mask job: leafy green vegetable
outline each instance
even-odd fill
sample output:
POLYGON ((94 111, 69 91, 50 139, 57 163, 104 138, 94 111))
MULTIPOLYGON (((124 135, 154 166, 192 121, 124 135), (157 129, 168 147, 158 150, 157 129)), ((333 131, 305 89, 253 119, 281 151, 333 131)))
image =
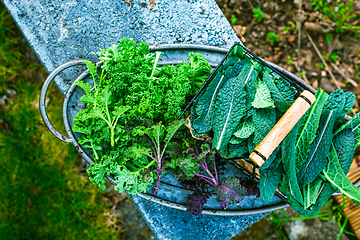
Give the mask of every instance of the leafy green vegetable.
POLYGON ((290 107, 292 102, 289 102, 286 98, 290 99, 289 98, 289 97, 284 98, 283 94, 287 92, 280 91, 278 89, 275 84, 275 81, 277 81, 277 78, 271 75, 272 70, 268 68, 265 68, 265 70, 263 73, 263 79, 267 86, 270 91, 271 95, 271 96, 274 101, 275 106, 283 113, 290 107))
POLYGON ((244 114, 245 110, 244 104, 246 99, 245 84, 244 80, 242 77, 245 73, 242 72, 246 69, 245 65, 243 69, 238 77, 234 77, 228 80, 220 91, 217 97, 213 125, 214 134, 213 143, 213 147, 221 152, 225 153, 225 149, 235 129, 239 123, 244 114))
POLYGON ((221 179, 220 180, 219 185, 215 186, 215 188, 214 189, 221 202, 225 203, 225 205, 232 205, 230 204, 238 203, 244 197, 245 193, 244 189, 243 188, 239 179, 235 177, 225 177, 221 179))
POLYGON ((355 147, 355 140, 354 135, 352 131, 348 129, 346 129, 336 134, 333 140, 333 146, 335 149, 337 153, 339 162, 343 170, 345 175, 349 172, 353 159, 353 154, 355 147))
POLYGON ((303 202, 303 198, 296 176, 296 152, 294 151, 298 129, 298 125, 297 124, 285 138, 281 144, 282 157, 282 161, 284 170, 284 180, 288 186, 289 188, 290 193, 297 201, 301 203, 303 202))
POLYGON ((198 174, 200 165, 198 160, 194 155, 190 154, 186 155, 181 155, 178 157, 174 156, 168 164, 169 167, 173 169, 172 172, 176 179, 184 180, 188 180, 194 177, 197 172, 198 174))
MULTIPOLYGON (((340 165, 343 172, 345 175, 349 169, 352 162, 354 151, 353 153, 354 141, 353 136, 351 136, 351 132, 348 130, 344 130, 338 134, 334 137, 329 156, 327 157, 329 163, 331 159, 341 159, 342 164, 340 165)), ((316 178, 312 184, 313 188, 314 189, 310 189, 308 194, 311 196, 312 201, 309 201, 310 206, 305 207, 311 207, 312 213, 315 217, 325 203, 332 195, 333 193, 337 191, 335 187, 327 181, 319 183, 320 176, 325 179, 325 177, 321 175, 316 178), (319 194, 319 186, 323 186, 321 190, 320 195, 319 194), (316 201, 314 204, 314 197, 316 201), (313 206, 310 205, 313 204, 313 206)), ((340 164, 340 161, 337 162, 340 164)))
POLYGON ((186 104, 186 97, 191 96, 192 92, 197 92, 198 88, 207 77, 210 72, 210 66, 203 57, 198 54, 189 54, 190 62, 180 64, 175 67, 170 65, 166 65, 159 69, 158 64, 159 58, 161 53, 154 54, 149 52, 149 46, 143 43, 137 45, 135 41, 128 39, 122 39, 119 45, 114 45, 106 50, 101 50, 100 59, 105 61, 102 67, 110 77, 103 82, 108 85, 117 102, 130 107, 128 119, 135 117, 147 118, 152 119, 156 122, 162 121, 165 125, 178 118, 186 104))
MULTIPOLYGON (((191 91, 188 92, 189 95, 194 95, 198 92, 197 91, 202 85, 207 78, 210 73, 211 69, 211 67, 200 53, 196 53, 192 52, 188 54, 191 70, 191 74, 189 74, 190 81, 191 83, 194 87, 192 87, 191 91)), ((180 69, 179 67, 178 70, 180 69)))
POLYGON ((336 135, 340 132, 345 129, 350 129, 353 133, 355 137, 355 147, 353 148, 357 148, 360 144, 360 115, 359 113, 356 115, 349 121, 345 124, 341 126, 337 131, 336 129, 335 135, 336 135))
POLYGON ((351 92, 345 92, 344 94, 345 100, 344 107, 342 113, 342 115, 344 115, 348 113, 350 111, 354 104, 356 98, 354 94, 351 92))
MULTIPOLYGON (((172 156, 176 164, 183 164, 186 158, 182 154, 183 147, 178 138, 185 141, 191 136, 187 131, 178 131, 185 121, 175 121, 186 104, 186 100, 196 92, 210 73, 211 68, 202 55, 195 53, 190 53, 188 62, 173 66, 168 65, 158 68, 162 52, 150 53, 148 45, 123 38, 118 45, 113 45, 100 53, 100 58, 103 62, 101 74, 99 76, 97 66, 88 61, 84 61, 93 80, 93 85, 80 81, 75 83, 84 90, 85 94, 80 100, 87 104, 87 108, 81 111, 74 119, 73 131, 82 133, 79 143, 92 150, 95 162, 87 170, 91 181, 99 185, 104 190, 105 175, 111 175, 116 183, 115 189, 121 191, 128 190, 132 195, 147 191, 157 178, 154 194, 156 194, 162 175, 165 171, 166 166, 164 159, 172 156), (181 156, 174 155, 173 148, 178 151, 181 156)), ((187 165, 188 174, 194 174, 196 167, 187 165)))
POLYGON ((148 137, 151 141, 150 145, 150 149, 139 148, 135 148, 135 151, 139 153, 144 155, 152 160, 152 162, 148 164, 150 167, 150 164, 155 162, 157 164, 157 168, 156 172, 158 173, 156 185, 154 188, 154 195, 156 195, 159 187, 162 173, 165 168, 164 162, 165 160, 165 152, 171 140, 179 129, 181 127, 188 121, 184 120, 178 120, 180 121, 175 121, 166 128, 160 123, 149 128, 145 128, 141 126, 136 127, 133 131, 133 136, 144 136, 148 137))
POLYGON ((279 184, 281 183, 283 171, 283 167, 281 161, 274 169, 272 166, 263 170, 261 170, 260 175, 260 184, 259 182, 260 188, 260 192, 261 196, 264 201, 270 202, 279 184))
POLYGON ((200 136, 211 130, 211 120, 215 105, 217 95, 219 91, 224 83, 224 75, 217 73, 213 80, 211 82, 206 89, 204 94, 200 97, 197 103, 193 105, 192 109, 191 120, 191 125, 193 129, 194 136, 200 136))
POLYGON ((271 97, 270 92, 265 82, 258 79, 257 84, 257 88, 254 101, 252 103, 252 107, 259 108, 273 108, 275 107, 274 102, 271 97))
POLYGON ((322 178, 318 176, 313 180, 313 181, 307 184, 306 185, 304 188, 304 194, 303 192, 304 198, 304 209, 308 209, 309 208, 316 203, 319 191, 323 182, 322 178))
POLYGON ((310 145, 315 139, 323 107, 329 95, 321 89, 319 89, 316 94, 316 100, 311 107, 299 121, 299 129, 300 127, 299 135, 297 139, 295 147, 297 155, 296 163, 297 171, 299 171, 301 166, 306 160, 306 158, 310 149, 310 145))
MULTIPOLYGON (((350 110, 354 102, 354 97, 352 93, 339 90, 328 95, 323 90, 319 89, 316 94, 316 101, 284 140, 260 168, 260 191, 262 198, 266 201, 270 201, 277 188, 288 197, 289 202, 295 210, 306 216, 317 215, 320 209, 335 190, 341 186, 350 195, 352 190, 338 177, 330 184, 328 179, 335 176, 327 166, 329 159, 337 158, 337 164, 344 170, 343 175, 347 172, 352 160, 353 149, 360 144, 360 117, 356 116, 346 124, 341 126, 341 121, 346 113, 350 110), (324 172, 329 173, 326 181, 324 172)), ((271 70, 245 55, 237 56, 232 52, 229 57, 219 69, 210 85, 195 103, 193 108, 191 121, 195 124, 194 131, 200 130, 202 134, 213 130, 214 136, 212 145, 223 157, 232 158, 246 158, 264 138, 282 115, 293 103, 295 95, 295 89, 288 81, 271 70), (201 114, 207 118, 202 118, 201 114), (204 97, 207 93, 208 97, 204 97)), ((218 186, 219 181, 211 175, 210 178, 203 177, 208 181, 213 180, 212 185, 218 186)), ((226 205, 223 199, 222 204, 226 205)))
POLYGON ((246 140, 247 139, 238 138, 234 135, 233 135, 230 140, 229 143, 230 144, 235 145, 240 144, 246 140))
POLYGON ((245 63, 248 61, 252 62, 251 63, 251 69, 250 69, 248 74, 245 79, 245 88, 247 96, 246 103, 246 108, 248 112, 248 117, 252 115, 255 112, 250 110, 255 110, 252 106, 253 102, 254 102, 257 90, 257 80, 259 75, 262 71, 263 67, 256 61, 248 59, 248 57, 245 57, 244 62, 245 63))
POLYGON ((245 139, 249 137, 253 134, 255 130, 255 126, 251 118, 249 118, 247 119, 241 123, 240 124, 236 129, 234 134, 237 138, 244 139, 245 139))
POLYGON ((247 145, 247 141, 244 141, 239 144, 229 144, 229 156, 226 158, 232 158, 241 157, 247 155, 249 153, 247 145))
POLYGON ((270 131, 275 124, 276 122, 276 113, 274 109, 270 108, 268 109, 258 109, 252 117, 253 122, 257 131, 259 132, 265 137, 270 131))
POLYGON ((332 148, 331 155, 330 153, 328 165, 326 167, 322 172, 327 180, 337 189, 353 201, 358 204, 360 204, 360 190, 352 184, 348 178, 346 176, 339 162, 335 148, 332 148))
POLYGON ((276 86, 278 90, 281 94, 287 101, 291 103, 294 101, 295 93, 294 87, 292 87, 290 83, 288 81, 281 77, 278 77, 276 81, 276 86))
MULTIPOLYGON (((224 71, 228 71, 226 70, 231 66, 233 66, 243 58, 243 48, 237 45, 231 50, 231 51, 228 56, 227 60, 225 62, 221 67, 224 71)), ((228 75, 227 73, 226 75, 228 75)), ((232 75, 231 77, 233 77, 232 75)))
POLYGON ((271 130, 276 123, 276 114, 275 109, 271 108, 265 108, 263 109, 257 109, 252 118, 254 124, 256 129, 255 132, 255 136, 253 141, 255 145, 258 145, 271 130))
POLYGON ((333 135, 333 127, 335 119, 335 112, 326 110, 322 116, 321 116, 319 129, 318 129, 316 138, 310 146, 310 150, 306 161, 301 167, 297 175, 300 187, 304 187, 308 183, 314 180, 319 173, 323 170, 326 165, 326 156, 328 155, 330 148, 333 135))
POLYGON ((341 120, 344 116, 343 110, 345 105, 346 99, 345 101, 345 96, 344 92, 340 89, 339 89, 334 92, 333 92, 329 95, 328 99, 325 104, 324 108, 331 111, 334 111, 334 113, 336 121, 341 120))

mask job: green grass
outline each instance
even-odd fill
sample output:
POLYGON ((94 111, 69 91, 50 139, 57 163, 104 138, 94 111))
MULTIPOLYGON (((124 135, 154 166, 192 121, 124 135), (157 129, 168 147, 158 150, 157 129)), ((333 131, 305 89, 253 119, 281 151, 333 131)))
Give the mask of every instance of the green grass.
MULTIPOLYGON (((22 61, 24 55, 19 44, 20 39, 14 23, 0 3, 0 75, 0 98, 6 94, 6 89, 15 89, 17 93, 15 97, 7 99, 7 108, 0 110, 0 170, 0 239, 116 239, 119 233, 113 228, 107 226, 106 214, 110 211, 103 201, 102 192, 79 173, 80 159, 72 145, 63 143, 52 136, 43 123, 37 106, 41 85, 40 79, 34 82, 29 80, 27 74, 42 67, 38 65, 25 65, 22 61)), ((62 96, 56 89, 52 88, 48 96, 50 117, 57 128, 61 129, 61 104, 62 96)))

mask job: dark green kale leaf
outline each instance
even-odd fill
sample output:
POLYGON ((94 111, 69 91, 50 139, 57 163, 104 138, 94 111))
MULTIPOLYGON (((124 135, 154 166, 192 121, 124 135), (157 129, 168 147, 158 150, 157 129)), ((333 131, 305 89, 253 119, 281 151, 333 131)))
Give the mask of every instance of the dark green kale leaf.
POLYGON ((292 87, 290 83, 283 78, 281 77, 279 77, 276 81, 276 86, 278 90, 285 100, 286 100, 290 103, 292 103, 294 101, 295 95, 295 91, 294 87, 292 87))
MULTIPOLYGON (((328 157, 328 162, 333 160, 337 161, 345 175, 347 173, 352 161, 354 152, 352 147, 355 146, 351 142, 351 134, 347 131, 341 131, 341 137, 339 133, 334 137, 329 156, 328 157), (342 144, 342 137, 345 137, 344 142, 350 145, 342 144), (342 164, 340 165, 339 159, 342 159, 342 164), (335 142, 337 146, 334 145, 335 142), (338 152, 335 150, 338 149, 338 152)), ((308 200, 309 198, 309 204, 304 207, 310 207, 313 215, 316 216, 322 207, 332 195, 333 193, 337 191, 336 187, 331 184, 331 183, 327 181, 323 181, 319 182, 321 178, 318 176, 311 184, 312 189, 308 189, 305 197, 309 194, 308 200), (316 201, 315 204, 314 202, 314 197, 316 201), (320 185, 322 188, 318 189, 320 185), (314 204, 312 207, 311 204, 314 204)), ((323 174, 319 175, 324 178, 323 174)))
POLYGON ((220 71, 224 77, 224 81, 226 81, 231 78, 237 76, 240 72, 244 65, 244 62, 242 61, 238 61, 232 66, 227 67, 226 70, 220 71))
POLYGON ((325 104, 324 108, 330 111, 334 111, 335 117, 335 121, 339 121, 342 120, 345 114, 346 113, 343 113, 345 105, 346 99, 345 101, 345 96, 344 92, 340 89, 335 90, 337 91, 331 93, 328 98, 328 99, 325 104))
POLYGON ((233 135, 229 142, 229 144, 231 144, 235 145, 240 144, 246 140, 247 139, 238 138, 234 135, 233 135))
POLYGON ((302 203, 303 202, 303 198, 296 176, 296 155, 295 146, 298 129, 298 125, 296 125, 285 138, 281 144, 282 157, 282 161, 284 170, 284 180, 283 180, 289 187, 290 193, 298 202, 302 203))
MULTIPOLYGON (((245 72, 245 75, 242 75, 242 78, 245 78, 245 88, 247 96, 246 103, 246 109, 248 113, 248 117, 252 115, 255 111, 252 111, 252 104, 254 103, 257 91, 257 86, 258 82, 257 79, 259 78, 261 71, 262 73, 263 66, 256 61, 250 59, 246 56, 245 55, 244 65, 245 67, 247 62, 251 62, 251 66, 249 70, 248 68, 248 72, 245 72)), ((258 94, 258 99, 259 97, 259 92, 258 94)))
POLYGON ((323 181, 321 177, 319 176, 317 176, 313 181, 307 184, 306 185, 303 189, 304 201, 303 200, 304 209, 309 209, 316 203, 319 193, 321 187, 323 183, 323 181))
POLYGON ((271 96, 271 94, 265 82, 257 78, 257 87, 255 96, 251 106, 255 108, 275 108, 274 101, 271 96))
POLYGON ((336 116, 334 111, 325 110, 324 114, 321 116, 319 129, 317 131, 316 137, 312 144, 310 145, 310 149, 305 163, 301 166, 300 170, 297 174, 298 180, 300 187, 304 187, 308 183, 314 180, 325 167, 326 165, 326 157, 328 156, 333 136, 333 128, 336 116))
POLYGON ((252 117, 252 119, 256 129, 256 131, 258 131, 265 137, 270 131, 276 123, 276 114, 275 109, 271 108, 266 108, 268 109, 257 109, 255 113, 252 117))
POLYGON ((255 126, 251 118, 249 118, 247 119, 239 124, 239 125, 236 129, 234 133, 234 136, 241 139, 246 139, 250 137, 254 132, 255 130, 255 126))
MULTIPOLYGON (((360 189, 354 186, 351 182, 346 176, 343 169, 341 167, 335 148, 332 148, 331 154, 329 155, 328 162, 326 169, 323 170, 322 173, 327 180, 332 184, 332 186, 341 192, 355 203, 360 204, 360 189)), ((349 152, 351 153, 348 153, 349 157, 353 158, 353 152, 349 152)))
POLYGON ((212 122, 212 128, 214 132, 213 144, 213 148, 217 149, 221 153, 226 154, 226 147, 228 144, 234 131, 240 122, 241 118, 244 116, 245 110, 246 92, 244 88, 245 84, 243 77, 242 79, 243 70, 247 68, 244 67, 238 77, 234 77, 228 80, 223 86, 220 90, 217 96, 215 110, 212 122))
POLYGON ((322 111, 323 111, 323 107, 329 95, 320 88, 315 95, 316 96, 316 100, 311 107, 299 121, 299 127, 300 131, 299 131, 295 147, 297 155, 296 164, 297 172, 299 171, 301 166, 306 160, 310 147, 310 145, 315 139, 322 111))
MULTIPOLYGON (((240 62, 240 61, 243 57, 243 48, 240 46, 234 46, 234 47, 229 54, 228 57, 224 63, 221 67, 224 71, 228 71, 227 69, 230 67, 235 65, 235 64, 240 62)), ((232 70, 231 69, 230 74, 232 74, 232 70)), ((233 77, 232 75, 231 77, 233 77)))
POLYGON ((293 94, 292 91, 279 91, 275 84, 275 82, 278 78, 271 75, 272 70, 266 67, 263 73, 263 79, 267 86, 270 91, 272 99, 273 99, 276 107, 283 113, 291 106, 292 102, 288 101, 289 97, 288 96, 284 97, 283 94, 293 94))
POLYGON ((276 113, 275 109, 271 108, 265 108, 263 109, 257 109, 255 113, 252 116, 252 120, 255 126, 255 131, 254 140, 253 140, 256 147, 260 143, 270 131, 276 123, 276 113))
POLYGON ((345 92, 344 94, 345 100, 344 109, 343 107, 342 115, 344 115, 345 116, 351 109, 354 105, 355 99, 356 99, 355 95, 351 92, 345 92))
POLYGON ((281 161, 277 164, 278 161, 273 161, 273 164, 269 167, 265 169, 261 169, 260 174, 260 184, 259 182, 260 190, 260 194, 263 200, 267 202, 270 202, 275 192, 282 180, 282 176, 284 171, 283 168, 281 161))
POLYGON ((334 135, 338 135, 337 134, 345 129, 350 129, 353 133, 355 137, 355 145, 354 149, 358 147, 360 144, 360 115, 359 113, 356 115, 349 121, 345 124, 343 124, 339 129, 338 128, 334 134, 334 135))
POLYGON ((339 162, 343 170, 345 175, 349 172, 353 159, 353 154, 351 154, 355 148, 355 140, 353 132, 349 129, 345 129, 336 135, 335 135, 333 139, 333 145, 337 153, 339 162))
POLYGON ((219 91, 222 87, 224 83, 224 76, 218 72, 205 90, 204 88, 205 93, 199 98, 196 104, 194 104, 191 110, 191 125, 193 129, 194 136, 200 136, 211 130, 211 121, 215 106, 217 95, 219 91))
POLYGON ((312 216, 313 214, 311 210, 305 209, 304 210, 304 206, 300 203, 291 195, 289 187, 286 183, 283 183, 283 184, 279 186, 279 190, 287 196, 287 199, 291 207, 297 212, 304 216, 312 216))
POLYGON ((248 156, 249 154, 248 148, 247 146, 247 142, 246 140, 238 144, 229 144, 228 151, 229 151, 229 155, 228 158, 239 158, 244 156, 248 156))

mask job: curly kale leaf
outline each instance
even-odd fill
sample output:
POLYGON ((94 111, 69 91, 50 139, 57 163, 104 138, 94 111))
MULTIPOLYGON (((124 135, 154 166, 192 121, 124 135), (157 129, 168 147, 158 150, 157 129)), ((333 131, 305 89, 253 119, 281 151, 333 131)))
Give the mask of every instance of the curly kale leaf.
POLYGON ((128 118, 138 117, 151 119, 157 122, 162 121, 165 125, 176 119, 181 113, 186 104, 186 98, 191 96, 197 92, 199 88, 210 73, 211 68, 204 58, 200 54, 192 53, 189 54, 189 62, 180 64, 175 67, 171 65, 167 65, 159 68, 160 52, 150 53, 149 46, 143 43, 137 44, 134 40, 122 39, 118 45, 114 45, 106 50, 102 50, 99 58, 105 61, 102 67, 107 72, 110 77, 106 82, 114 96, 115 101, 127 106, 131 107, 128 118))
POLYGON ((153 173, 155 172, 149 171, 145 173, 147 174, 145 174, 140 171, 131 172, 125 167, 118 166, 113 172, 115 175, 114 181, 116 185, 114 189, 120 192, 126 191, 127 189, 129 194, 133 194, 136 195, 139 193, 146 193, 154 182, 155 180, 156 174, 153 173))
POLYGON ((239 179, 235 177, 225 177, 220 179, 219 185, 216 186, 215 189, 217 195, 221 203, 227 205, 225 206, 230 205, 236 203, 237 203, 241 200, 242 200, 245 195, 245 191, 239 179))
POLYGON ((211 196, 212 192, 204 192, 198 189, 191 194, 189 194, 186 203, 187 209, 186 211, 191 214, 197 216, 198 216, 202 213, 203 209, 202 207, 206 204, 208 199, 211 196))
POLYGON ((202 85, 209 75, 211 70, 211 67, 205 59, 200 53, 195 53, 191 52, 188 56, 189 58, 189 62, 191 66, 191 71, 189 75, 190 80, 193 87, 189 93, 191 95, 195 95, 197 91, 202 85))
POLYGON ((173 157, 171 160, 168 164, 169 167, 173 169, 172 172, 175 177, 180 180, 188 180, 192 179, 199 170, 200 165, 197 158, 193 155, 191 154, 187 154, 189 155, 181 155, 178 157, 173 157))

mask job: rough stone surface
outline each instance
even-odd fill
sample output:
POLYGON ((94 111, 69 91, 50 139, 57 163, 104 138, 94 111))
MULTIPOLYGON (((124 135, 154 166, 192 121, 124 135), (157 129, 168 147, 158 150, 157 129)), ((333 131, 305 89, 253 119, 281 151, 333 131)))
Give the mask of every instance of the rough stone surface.
MULTIPOLYGON (((47 71, 50 72, 63 63, 75 59, 86 59, 96 61, 99 49, 108 47, 117 42, 123 37, 130 38, 150 44, 190 43, 229 47, 238 40, 230 25, 224 17, 214 0, 158 0, 158 9, 150 12, 135 0, 131 8, 122 0, 7 0, 1 0, 7 8, 47 71)), ((260 219, 267 214, 233 217, 223 217, 204 215, 196 217, 190 215, 185 212, 165 207, 142 199, 138 197, 132 197, 132 199, 157 239, 228 239, 260 219)), ((68 70, 54 80, 61 92, 65 94, 70 84, 82 69, 68 70)))
MULTIPOLYGON (((158 0, 158 10, 150 11, 140 5, 138 1, 134 1, 131 8, 122 0, 56 0, 52 1, 44 0, 2 0, 16 22, 48 72, 52 71, 61 64, 74 59, 86 59, 94 61, 98 60, 97 56, 101 49, 107 48, 116 43, 123 37, 130 38, 152 45, 157 44, 186 43, 212 45, 223 47, 230 47, 233 43, 238 41, 237 37, 233 30, 214 0, 158 0)), ((65 93, 74 75, 73 70, 54 80, 61 92, 65 93)))
POLYGON ((130 196, 132 200, 142 215, 147 221, 149 227, 155 234, 157 239, 177 239, 181 240, 214 239, 224 240, 232 237, 257 221, 268 214, 251 215, 232 217, 211 216, 209 215, 192 216, 185 212, 181 212, 178 210, 166 207, 147 201, 135 196, 130 196))

